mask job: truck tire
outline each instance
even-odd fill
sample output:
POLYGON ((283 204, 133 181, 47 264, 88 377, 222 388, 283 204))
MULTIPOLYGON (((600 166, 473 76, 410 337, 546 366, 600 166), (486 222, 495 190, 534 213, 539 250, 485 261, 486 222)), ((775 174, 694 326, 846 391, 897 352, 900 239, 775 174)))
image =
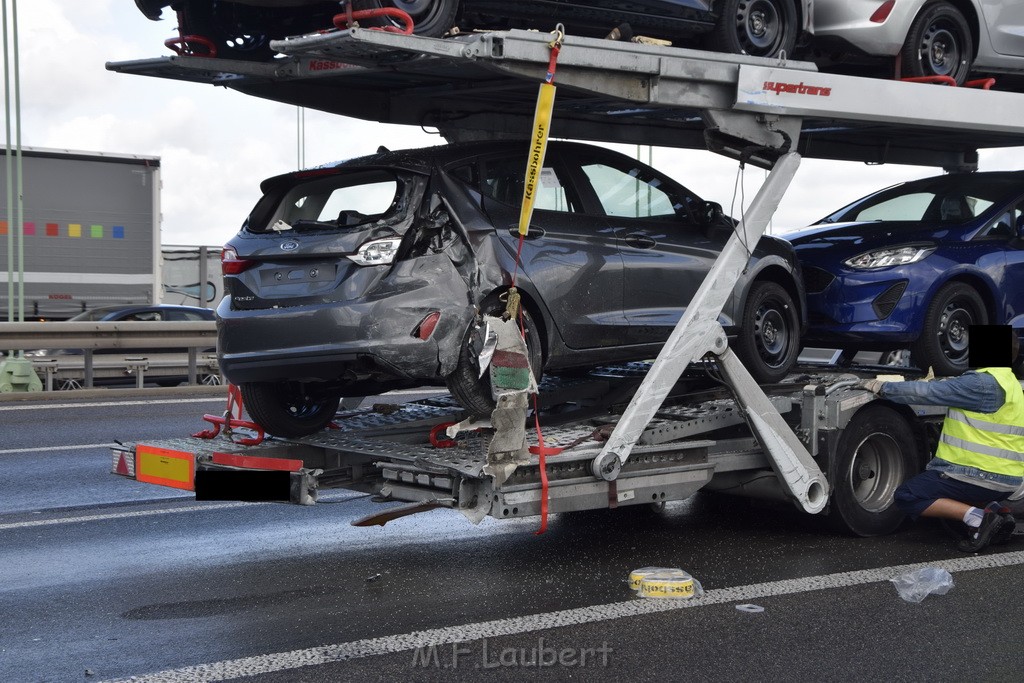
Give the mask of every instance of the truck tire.
POLYGON ((240 385, 244 406, 250 417, 269 434, 282 437, 297 437, 312 434, 325 428, 336 415, 341 397, 320 394, 315 391, 315 387, 297 382, 260 382, 256 383, 244 383, 240 385))
POLYGON ((829 513, 830 521, 841 530, 860 536, 884 535, 895 531, 906 517, 894 504, 894 494, 899 485, 920 470, 922 461, 914 433, 908 421, 895 409, 882 405, 868 405, 858 412, 844 430, 830 468, 831 499, 829 513))

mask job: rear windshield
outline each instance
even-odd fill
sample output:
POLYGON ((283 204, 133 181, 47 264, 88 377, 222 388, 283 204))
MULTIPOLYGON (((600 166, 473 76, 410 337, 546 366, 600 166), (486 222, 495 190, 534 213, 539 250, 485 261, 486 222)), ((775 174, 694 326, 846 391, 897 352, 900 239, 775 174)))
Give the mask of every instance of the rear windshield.
POLYGON ((332 175, 303 182, 264 198, 254 211, 249 226, 250 231, 259 232, 294 229, 342 229, 366 225, 387 219, 401 208, 403 192, 408 183, 389 170, 371 170, 339 175, 332 175))
POLYGON ((907 183, 887 189, 860 200, 823 219, 820 223, 833 223, 851 221, 866 221, 889 222, 904 221, 919 222, 964 223, 979 216, 996 203, 1001 204, 1019 195, 1024 189, 1019 179, 1009 178, 993 178, 982 175, 953 175, 907 183))

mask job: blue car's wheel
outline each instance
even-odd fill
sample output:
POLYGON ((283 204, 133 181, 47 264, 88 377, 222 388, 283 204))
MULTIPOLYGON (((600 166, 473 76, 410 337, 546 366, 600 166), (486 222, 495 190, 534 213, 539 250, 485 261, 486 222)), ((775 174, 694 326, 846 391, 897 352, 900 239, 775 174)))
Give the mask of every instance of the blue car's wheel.
POLYGON ((950 282, 939 289, 927 309, 922 334, 912 348, 912 361, 921 369, 933 368, 936 375, 958 375, 968 369, 969 326, 989 324, 988 311, 983 299, 974 288, 964 282, 950 282))

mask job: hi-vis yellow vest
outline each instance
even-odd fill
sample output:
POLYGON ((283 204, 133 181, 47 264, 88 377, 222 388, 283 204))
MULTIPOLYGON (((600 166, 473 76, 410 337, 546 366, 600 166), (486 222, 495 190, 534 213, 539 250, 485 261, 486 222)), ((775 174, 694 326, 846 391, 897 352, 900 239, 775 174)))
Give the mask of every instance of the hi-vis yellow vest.
POLYGON ((972 467, 986 472, 1017 477, 1024 476, 1024 392, 1019 381, 1010 368, 987 368, 978 370, 994 377, 1005 392, 1005 403, 996 413, 982 413, 950 408, 945 418, 936 457, 957 465, 972 467))

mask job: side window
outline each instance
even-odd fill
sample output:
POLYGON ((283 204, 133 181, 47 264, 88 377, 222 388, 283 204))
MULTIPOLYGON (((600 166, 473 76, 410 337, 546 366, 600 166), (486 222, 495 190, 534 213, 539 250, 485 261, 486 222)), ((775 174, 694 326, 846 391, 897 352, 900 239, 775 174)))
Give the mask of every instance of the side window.
POLYGON ((621 169, 598 162, 583 164, 581 168, 587 176, 606 214, 610 216, 630 218, 647 218, 652 217, 673 218, 677 216, 677 203, 662 185, 662 181, 657 178, 644 178, 640 168, 621 169))
POLYGON ((1024 220, 1024 215, 1020 206, 1015 207, 998 216, 977 235, 977 237, 995 237, 1010 238, 1018 236, 1024 220))
POLYGON ((207 320, 203 316, 192 311, 171 311, 168 315, 168 319, 174 321, 202 321, 207 320))
POLYGON ((158 311, 139 311, 123 318, 124 321, 158 321, 162 320, 162 314, 158 311))
MULTIPOLYGON (((483 177, 480 184, 481 192, 486 196, 508 205, 518 206, 522 203, 526 168, 526 159, 518 156, 514 158, 498 159, 489 161, 485 164, 483 177)), ((578 210, 575 203, 570 197, 560 176, 553 167, 545 166, 542 170, 534 206, 535 209, 563 212, 574 212, 578 210)))
POLYGON ((873 220, 888 221, 918 221, 922 219, 934 199, 935 195, 929 192, 917 193, 897 196, 891 199, 874 204, 864 209, 852 216, 844 216, 841 220, 869 221, 873 220))

